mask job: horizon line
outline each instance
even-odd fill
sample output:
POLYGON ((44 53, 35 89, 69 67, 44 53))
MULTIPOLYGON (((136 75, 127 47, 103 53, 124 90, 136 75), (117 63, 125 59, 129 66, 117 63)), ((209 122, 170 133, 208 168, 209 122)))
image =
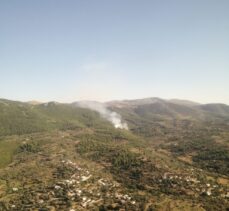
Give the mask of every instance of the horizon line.
POLYGON ((34 99, 35 100, 20 100, 16 99, 2 98, 0 96, 0 100, 6 100, 15 102, 28 103, 33 104, 31 103, 38 104, 42 104, 49 103, 53 102, 61 104, 71 104, 77 102, 87 101, 91 101, 103 103, 115 102, 130 101, 140 100, 151 99, 158 99, 168 101, 177 100, 182 101, 186 101, 192 103, 201 104, 199 105, 212 104, 223 104, 229 106, 229 104, 220 102, 211 102, 201 103, 197 101, 193 101, 188 99, 172 98, 168 98, 154 97, 150 97, 134 98, 130 98, 118 99, 102 101, 100 100, 87 99, 83 100, 67 101, 49 100, 51 101, 42 101, 34 99))

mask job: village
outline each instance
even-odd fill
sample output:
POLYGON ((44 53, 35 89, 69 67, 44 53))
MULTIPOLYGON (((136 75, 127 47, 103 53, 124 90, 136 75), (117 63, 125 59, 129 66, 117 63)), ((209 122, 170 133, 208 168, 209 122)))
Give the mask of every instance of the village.
MULTIPOLYGON (((84 210, 137 210, 138 206, 135 200, 127 193, 123 192, 123 188, 120 187, 119 183, 102 178, 99 178, 91 174, 91 172, 87 169, 79 167, 77 164, 69 160, 61 160, 61 170, 54 175, 56 183, 52 185, 39 189, 27 190, 21 194, 21 199, 18 204, 11 202, 10 204, 11 210, 37 210, 42 211, 51 210, 49 211, 58 210, 67 210, 71 211, 84 210), (58 178, 62 177, 62 169, 73 172, 68 178, 59 180, 58 178)), ((18 188, 14 187, 12 191, 17 192, 23 191, 18 188)))
MULTIPOLYGON (((139 201, 136 195, 132 196, 131 193, 127 193, 121 184, 113 180, 95 175, 88 168, 82 167, 78 164, 70 160, 60 160, 60 166, 53 176, 54 183, 51 185, 44 186, 31 189, 21 190, 15 186, 11 191, 22 196, 17 202, 19 203, 10 202, 10 210, 18 210, 33 211, 31 210, 44 211, 67 210, 69 211, 86 210, 117 210, 121 211, 130 210, 140 210, 141 201, 139 201)), ((216 198, 220 198, 223 200, 229 200, 229 190, 216 182, 212 181, 208 181, 191 168, 190 174, 178 174, 166 172, 158 178, 154 178, 155 187, 152 186, 152 191, 165 190, 169 194, 190 197, 194 197, 201 200, 201 197, 216 198)))

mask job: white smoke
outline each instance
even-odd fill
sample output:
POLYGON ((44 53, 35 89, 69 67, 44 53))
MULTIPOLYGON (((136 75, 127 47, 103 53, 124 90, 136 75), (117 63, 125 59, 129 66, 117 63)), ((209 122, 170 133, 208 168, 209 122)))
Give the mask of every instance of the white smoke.
POLYGON ((116 128, 124 129, 128 130, 128 126, 127 123, 123 122, 120 114, 117 113, 108 109, 105 104, 99 103, 100 102, 88 101, 80 101, 82 102, 77 102, 76 105, 83 108, 86 108, 99 112, 101 116, 111 122, 114 126, 116 128))

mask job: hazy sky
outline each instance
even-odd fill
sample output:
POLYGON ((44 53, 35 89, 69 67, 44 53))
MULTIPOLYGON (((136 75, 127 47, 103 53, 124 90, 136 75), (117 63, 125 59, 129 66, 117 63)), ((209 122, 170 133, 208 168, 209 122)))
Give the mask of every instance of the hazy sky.
POLYGON ((98 100, 127 99, 147 97, 178 98, 187 99, 202 102, 223 102, 229 104, 229 0, 103 0, 0 0, 0 98, 5 98, 25 101, 30 100, 49 101, 53 100, 67 102, 85 99, 98 100))

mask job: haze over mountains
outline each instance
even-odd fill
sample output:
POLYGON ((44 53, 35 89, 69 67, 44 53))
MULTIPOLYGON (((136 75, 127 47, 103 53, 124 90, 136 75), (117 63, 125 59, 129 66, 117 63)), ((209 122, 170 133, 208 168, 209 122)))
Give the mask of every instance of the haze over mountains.
POLYGON ((206 118, 210 116, 221 117, 219 116, 224 117, 229 115, 229 106, 225 104, 216 103, 202 104, 186 100, 180 100, 176 99, 170 100, 166 100, 158 98, 145 98, 147 99, 131 100, 111 102, 108 102, 108 105, 115 108, 117 107, 120 108, 131 108, 137 113, 143 115, 147 115, 147 112, 156 115, 168 116, 173 117, 190 117, 197 118, 201 117, 206 118))

